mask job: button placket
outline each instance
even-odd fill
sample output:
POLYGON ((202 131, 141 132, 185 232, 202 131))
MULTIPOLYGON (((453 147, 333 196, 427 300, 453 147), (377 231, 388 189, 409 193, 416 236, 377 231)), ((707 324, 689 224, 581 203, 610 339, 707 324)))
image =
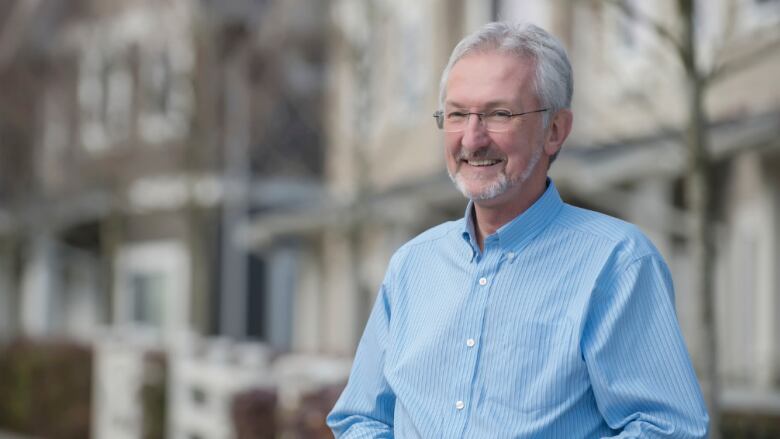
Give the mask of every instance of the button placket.
POLYGON ((460 342, 463 355, 468 358, 469 369, 468 380, 462 388, 460 384, 453 395, 456 399, 454 407, 456 413, 467 413, 467 401, 473 397, 475 390, 474 386, 478 383, 477 375, 480 368, 479 352, 480 348, 478 344, 483 330, 485 314, 492 284, 502 256, 502 252, 497 252, 495 248, 489 249, 486 244, 486 251, 479 255, 475 269, 471 274, 473 280, 470 289, 473 295, 469 303, 470 310, 468 322, 464 327, 464 332, 460 342))

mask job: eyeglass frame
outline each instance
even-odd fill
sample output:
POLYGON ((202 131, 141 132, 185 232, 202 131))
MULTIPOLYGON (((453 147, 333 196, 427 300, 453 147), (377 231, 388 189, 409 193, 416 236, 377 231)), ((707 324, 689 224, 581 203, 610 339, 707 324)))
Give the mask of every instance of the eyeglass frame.
MULTIPOLYGON (((444 129, 444 111, 438 110, 433 113, 433 116, 436 120, 437 127, 446 132, 462 132, 465 128, 471 115, 476 115, 480 122, 484 124, 486 130, 492 132, 503 132, 489 129, 485 119, 486 116, 493 115, 500 111, 508 111, 506 110, 494 110, 490 113, 486 112, 458 112, 466 117, 463 128, 453 131, 448 131, 444 129)), ((551 109, 549 108, 543 108, 525 112, 515 113, 510 113, 502 116, 512 119, 511 118, 528 114, 543 112, 551 109)))

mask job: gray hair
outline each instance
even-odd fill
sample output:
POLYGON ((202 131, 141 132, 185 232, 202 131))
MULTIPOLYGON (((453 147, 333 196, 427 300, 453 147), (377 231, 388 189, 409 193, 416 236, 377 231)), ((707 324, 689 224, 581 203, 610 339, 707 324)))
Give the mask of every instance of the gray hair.
POLYGON ((534 86, 541 106, 550 110, 543 114, 543 125, 547 127, 553 115, 562 109, 570 109, 573 92, 573 80, 572 69, 566 52, 560 41, 543 29, 532 24, 526 23, 513 24, 501 22, 493 22, 485 25, 480 29, 462 39, 453 50, 448 63, 442 74, 440 85, 439 102, 440 109, 443 110, 446 94, 446 85, 451 69, 462 58, 472 53, 496 52, 512 54, 518 57, 535 62, 535 77, 534 86))

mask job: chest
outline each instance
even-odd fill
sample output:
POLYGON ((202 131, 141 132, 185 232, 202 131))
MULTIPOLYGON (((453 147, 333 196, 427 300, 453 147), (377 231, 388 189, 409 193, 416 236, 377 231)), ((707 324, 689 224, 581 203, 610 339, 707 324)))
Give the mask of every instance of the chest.
POLYGON ((434 269, 419 265, 409 268, 409 273, 397 287, 401 298, 396 304, 390 327, 403 337, 412 329, 417 337, 427 335, 433 338, 451 336, 456 329, 471 325, 481 325, 484 331, 505 333, 515 327, 523 327, 530 322, 548 325, 566 323, 577 329, 584 322, 589 302, 603 267, 603 256, 587 252, 559 254, 532 247, 518 254, 491 248, 469 260, 445 260, 434 269))
POLYGON ((598 278, 600 261, 593 254, 544 255, 534 248, 517 255, 488 251, 468 263, 444 263, 437 270, 414 269, 399 287, 403 289, 404 299, 397 302, 392 313, 386 376, 402 395, 406 389, 417 394, 419 388, 428 388, 431 394, 453 392, 453 398, 472 393, 479 403, 528 411, 548 406, 565 396, 552 391, 564 383, 569 388, 587 388, 586 370, 580 351, 580 332, 587 318, 589 301, 598 278))

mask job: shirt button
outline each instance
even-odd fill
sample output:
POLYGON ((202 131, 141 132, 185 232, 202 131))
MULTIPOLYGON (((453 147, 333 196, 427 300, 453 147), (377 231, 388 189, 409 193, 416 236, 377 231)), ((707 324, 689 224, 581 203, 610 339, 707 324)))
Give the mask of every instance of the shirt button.
POLYGON ((475 344, 475 340, 473 338, 469 338, 468 340, 467 338, 466 345, 469 347, 473 347, 475 344))
POLYGON ((510 261, 514 259, 515 255, 515 253, 513 252, 509 252, 505 254, 510 261))
POLYGON ((487 279, 483 277, 479 279, 479 283, 481 286, 485 286, 487 283, 487 279))
POLYGON ((465 403, 462 401, 460 400, 455 403, 455 407, 457 410, 461 410, 465 407, 465 403))

